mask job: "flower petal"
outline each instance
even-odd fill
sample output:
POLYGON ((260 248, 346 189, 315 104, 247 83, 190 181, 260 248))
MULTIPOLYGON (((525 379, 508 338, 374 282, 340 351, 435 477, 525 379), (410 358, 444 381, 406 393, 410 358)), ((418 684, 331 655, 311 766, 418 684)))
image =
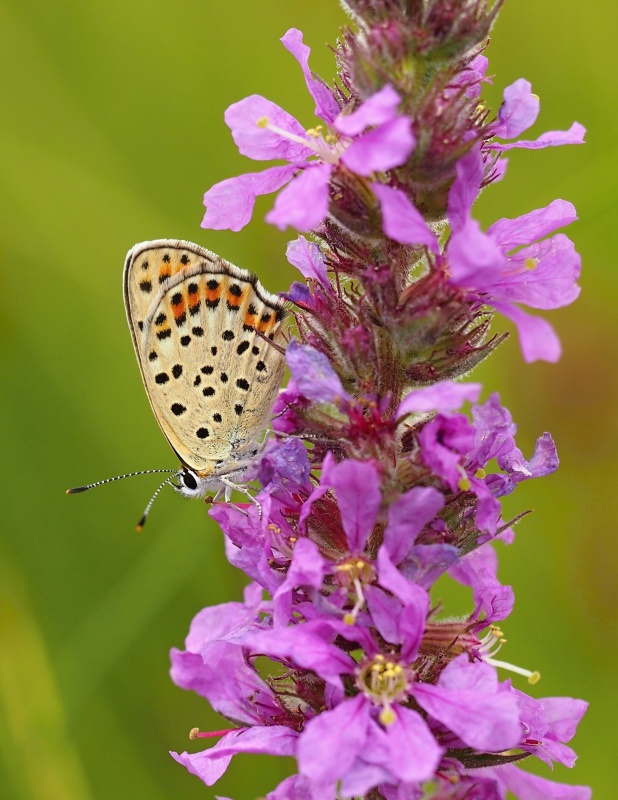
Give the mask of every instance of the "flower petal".
POLYGON ((345 700, 333 709, 319 714, 307 722, 299 739, 297 756, 300 772, 316 782, 337 781, 345 775, 357 756, 362 753, 366 740, 369 721, 370 701, 360 694, 353 698, 345 700))
POLYGON ((503 102, 498 114, 498 121, 493 130, 494 135, 507 139, 515 138, 534 124, 538 116, 540 105, 539 97, 532 93, 530 81, 520 78, 504 89, 503 102))
POLYGON ((396 704, 393 708, 396 715, 396 721, 386 727, 386 734, 390 747, 389 769, 402 781, 408 783, 422 782, 432 778, 443 753, 426 723, 417 712, 396 704))
POLYGON ((555 364, 561 357, 561 346, 560 341, 553 328, 545 319, 528 314, 513 304, 506 302, 492 300, 491 304, 495 309, 514 322, 517 328, 522 352, 525 362, 530 363, 540 359, 555 364))
POLYGON ((412 694, 422 708, 430 715, 444 724, 469 746, 481 751, 497 752, 515 747, 522 737, 517 701, 513 694, 504 692, 488 694, 482 691, 467 689, 447 689, 441 686, 417 683, 412 687, 412 694))
POLYGON ((286 254, 288 262, 297 268, 305 278, 315 280, 323 286, 331 290, 333 289, 327 274, 326 265, 319 246, 315 243, 308 240, 303 236, 299 236, 296 240, 289 242, 287 247, 286 254))
POLYGON ((501 249, 508 251, 523 244, 530 244, 557 230, 577 220, 576 210, 572 203, 557 198, 544 208, 537 209, 513 219, 503 218, 491 225, 487 231, 487 235, 491 237, 501 249))
POLYGON ((189 753, 185 751, 181 753, 170 751, 170 755, 190 772, 198 777, 208 786, 214 785, 225 772, 232 759, 232 754, 225 758, 213 759, 209 754, 209 750, 193 753, 189 753))
POLYGON ((592 793, 590 787, 568 785, 554 782, 526 772, 511 764, 506 764, 502 766, 485 770, 479 770, 484 774, 489 774, 500 782, 502 787, 512 793, 519 800, 590 800, 592 793))
POLYGON ((296 59, 301 67, 308 90, 316 104, 315 114, 329 124, 333 123, 340 111, 340 108, 332 92, 325 83, 310 70, 308 63, 310 52, 310 48, 303 43, 303 35, 300 30, 292 28, 280 39, 284 46, 296 59))
POLYGON ((327 475, 323 469, 322 481, 335 489, 342 523, 348 541, 349 547, 353 554, 362 553, 375 524, 381 501, 380 484, 375 466, 370 462, 361 462, 348 459, 329 469, 327 475))
POLYGON ((438 243, 435 235, 425 221, 422 215, 412 204, 403 192, 387 185, 373 182, 371 187, 380 204, 382 215, 384 233, 390 238, 402 244, 419 246, 424 245, 434 253, 439 251, 438 243))
POLYGON ((333 369, 326 355, 309 345, 301 345, 296 339, 292 339, 286 350, 286 360, 293 378, 298 389, 304 397, 315 402, 325 402, 336 403, 349 398, 343 387, 339 378, 333 369))
POLYGON ((242 154, 256 160, 270 160, 283 159, 294 162, 304 160, 314 154, 314 150, 260 124, 265 119, 270 125, 297 137, 306 138, 305 129, 294 117, 273 102, 259 95, 251 95, 229 106, 225 113, 225 122, 231 130, 234 141, 242 154))
POLYGON ((531 149, 541 149, 550 146, 560 146, 570 144, 583 144, 585 140, 586 129, 580 123, 574 122, 567 131, 552 131, 544 133, 534 140, 521 140, 514 142, 501 144, 493 142, 488 145, 488 149, 501 152, 516 148, 531 149))
POLYGON ((411 131, 409 117, 402 116, 366 133, 361 135, 354 140, 341 156, 341 161, 351 170, 359 175, 368 176, 375 172, 387 171, 406 162, 415 145, 415 139, 411 131))
POLYGON ((319 164, 311 161, 304 170, 277 196, 274 207, 265 217, 266 221, 283 230, 288 226, 293 227, 300 231, 308 231, 316 227, 327 216, 329 203, 329 181, 333 166, 329 164, 319 164))
POLYGON ((305 669, 313 670, 331 686, 337 689, 341 688, 341 674, 353 674, 356 665, 352 658, 336 646, 332 644, 310 629, 308 623, 291 628, 280 628, 257 632, 248 636, 243 642, 258 652, 277 660, 291 660, 297 665, 305 669))
POLYGON ((384 533, 384 545, 393 563, 398 564, 407 556, 415 541, 416 537, 428 522, 432 520, 444 505, 444 495, 433 487, 415 487, 402 495, 390 506, 388 514, 388 523, 384 533))
POLYGON ((453 231, 447 245, 447 264, 450 283, 460 287, 483 292, 490 288, 500 279, 503 269, 507 263, 507 258, 493 240, 483 232, 477 220, 469 218, 462 225, 453 231))
POLYGON ((509 258, 507 268, 500 279, 494 285, 491 290, 492 295, 503 300, 521 303, 538 309, 553 309, 570 304, 579 296, 580 288, 577 283, 581 270, 581 259, 570 239, 563 234, 557 234, 552 237, 522 248, 509 258))
POLYGON ((292 165, 272 167, 258 173, 248 173, 221 181, 210 188, 204 195, 204 204, 207 210, 200 227, 218 230, 227 229, 239 232, 251 219, 256 197, 276 191, 289 181, 298 169, 292 165))
POLYGON ((409 663, 415 659, 425 629, 427 616, 429 612, 430 600, 427 591, 404 577, 390 561, 385 548, 381 546, 378 556, 378 575, 380 585, 395 595, 403 604, 397 623, 399 631, 399 641, 402 645, 401 655, 402 659, 409 663))
POLYGON ((457 231, 462 228, 468 219, 473 205, 479 193, 483 177, 484 167, 480 147, 474 147, 456 163, 456 178, 449 192, 448 201, 448 218, 452 231, 457 231))
POLYGON ((404 398, 397 409, 396 416, 400 417, 413 412, 426 413, 435 411, 442 412, 450 411, 459 409, 465 401, 476 402, 482 389, 482 385, 478 383, 456 383, 452 381, 441 381, 433 385, 413 390, 404 398))
POLYGON ((294 756, 296 752, 298 737, 298 733, 287 726, 272 725, 274 726, 257 726, 246 729, 240 729, 227 734, 214 747, 207 751, 214 758, 223 758, 242 752, 246 753, 294 756))
POLYGON ((292 560, 285 579, 273 597, 275 616, 275 626, 287 624, 290 620, 292 608, 292 591, 301 586, 308 586, 315 589, 320 589, 327 570, 326 564, 316 544, 306 537, 300 537, 295 544, 292 560))
POLYGON ((354 138, 368 127, 382 125, 397 118, 397 110, 401 101, 401 97, 391 85, 387 84, 381 89, 366 100, 352 113, 345 114, 339 114, 333 126, 338 132, 354 138))

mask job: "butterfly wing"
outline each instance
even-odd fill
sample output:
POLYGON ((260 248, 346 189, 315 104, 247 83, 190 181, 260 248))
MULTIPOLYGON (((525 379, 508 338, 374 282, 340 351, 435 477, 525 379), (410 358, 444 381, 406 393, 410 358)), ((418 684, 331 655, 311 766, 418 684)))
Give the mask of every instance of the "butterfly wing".
POLYGON ((124 272, 124 294, 126 311, 137 358, 150 404, 164 434, 184 465, 204 476, 211 474, 217 463, 242 458, 242 450, 253 442, 267 424, 269 413, 282 381, 285 365, 283 353, 271 344, 282 343, 285 312, 284 301, 265 291, 254 274, 237 267, 198 245, 179 240, 156 240, 135 245, 127 255, 124 272))

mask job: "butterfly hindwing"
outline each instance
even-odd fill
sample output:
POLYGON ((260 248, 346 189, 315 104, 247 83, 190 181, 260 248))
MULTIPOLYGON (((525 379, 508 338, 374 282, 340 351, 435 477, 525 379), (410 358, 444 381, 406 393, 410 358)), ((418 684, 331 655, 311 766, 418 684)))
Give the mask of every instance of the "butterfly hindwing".
POLYGON ((136 245, 127 256, 124 275, 124 291, 126 311, 143 380, 154 413, 164 434, 184 464, 199 473, 209 475, 217 463, 242 458, 243 449, 254 442, 267 423, 269 413, 283 377, 285 362, 282 352, 270 343, 280 343, 283 336, 282 323, 286 315, 283 300, 265 291, 253 274, 237 267, 199 246, 179 240, 157 240, 136 245))

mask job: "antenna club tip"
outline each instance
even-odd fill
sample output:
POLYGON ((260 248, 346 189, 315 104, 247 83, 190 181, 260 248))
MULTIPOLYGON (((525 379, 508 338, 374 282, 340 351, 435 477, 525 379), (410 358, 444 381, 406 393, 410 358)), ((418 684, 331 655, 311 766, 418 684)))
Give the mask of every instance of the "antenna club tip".
POLYGON ((136 526, 136 531, 140 533, 143 529, 146 521, 146 517, 142 517, 136 526))
POLYGON ((88 487, 86 486, 80 486, 82 487, 78 487, 67 489, 65 493, 68 495, 80 493, 86 491, 88 487))

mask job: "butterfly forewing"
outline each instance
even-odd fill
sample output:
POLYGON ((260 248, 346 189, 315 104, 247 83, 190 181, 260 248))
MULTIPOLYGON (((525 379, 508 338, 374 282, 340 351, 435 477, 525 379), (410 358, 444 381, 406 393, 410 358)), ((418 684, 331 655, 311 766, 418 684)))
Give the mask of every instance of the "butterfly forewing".
POLYGON ((282 324, 286 313, 282 299, 266 292, 253 274, 237 267, 199 246, 179 240, 160 240, 136 245, 128 254, 124 274, 124 292, 127 315, 145 387, 154 413, 167 439, 185 465, 205 476, 212 473, 216 463, 242 459, 243 449, 254 442, 267 423, 269 412, 282 380, 285 367, 284 356, 276 346, 283 338, 282 324))

